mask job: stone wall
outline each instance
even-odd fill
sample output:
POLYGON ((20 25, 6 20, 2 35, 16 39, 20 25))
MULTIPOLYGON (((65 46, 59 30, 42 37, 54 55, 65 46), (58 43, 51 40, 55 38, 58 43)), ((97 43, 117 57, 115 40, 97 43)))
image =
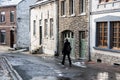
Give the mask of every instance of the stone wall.
POLYGON ((75 55, 76 60, 78 57, 79 59, 79 41, 80 43, 79 38, 79 31, 85 31, 86 35, 85 34, 86 39, 85 37, 86 41, 86 55, 88 52, 88 8, 87 4, 88 6, 88 1, 86 0, 86 12, 82 14, 83 13, 79 13, 79 0, 73 0, 75 1, 74 10, 75 8, 74 15, 70 15, 69 12, 69 0, 64 0, 66 1, 65 6, 66 4, 65 15, 63 16, 61 16, 61 0, 59 0, 59 53, 61 53, 62 47, 62 32, 66 30, 69 30, 73 32, 74 34, 74 38, 75 42, 74 46, 73 46, 75 50, 74 49, 75 53, 74 51, 75 55))
POLYGON ((102 54, 98 52, 94 53, 91 53, 95 55, 92 55, 92 60, 96 62, 100 62, 97 60, 101 60, 101 63, 105 63, 113 65, 115 63, 120 64, 120 57, 118 56, 116 56, 110 55, 106 53, 107 54, 102 54))

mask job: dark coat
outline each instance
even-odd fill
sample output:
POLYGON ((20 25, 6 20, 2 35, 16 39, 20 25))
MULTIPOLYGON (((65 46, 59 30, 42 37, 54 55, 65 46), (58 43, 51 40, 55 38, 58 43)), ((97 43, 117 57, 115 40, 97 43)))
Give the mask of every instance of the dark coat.
POLYGON ((66 54, 70 54, 71 49, 70 42, 65 42, 64 45, 62 52, 62 53, 66 54))

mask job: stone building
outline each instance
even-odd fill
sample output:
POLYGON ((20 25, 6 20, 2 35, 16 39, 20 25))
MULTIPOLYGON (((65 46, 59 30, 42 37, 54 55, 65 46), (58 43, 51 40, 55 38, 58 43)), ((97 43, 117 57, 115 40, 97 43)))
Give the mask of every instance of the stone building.
POLYGON ((6 45, 12 47, 13 47, 16 42, 16 37, 15 39, 16 35, 16 5, 22 0, 1 0, 0 3, 0 45, 6 45))
POLYGON ((43 53, 54 55, 57 50, 57 32, 58 34, 57 27, 58 27, 57 22, 58 21, 57 14, 58 16, 57 12, 58 8, 57 10, 57 1, 55 0, 38 0, 35 5, 31 6, 30 13, 31 14, 30 17, 30 31, 31 39, 30 52, 32 53, 41 51, 43 53))
POLYGON ((16 9, 17 7, 17 13, 16 11, 17 16, 16 14, 17 22, 17 32, 16 39, 17 37, 16 43, 16 47, 19 48, 29 48, 30 44, 30 30, 29 32, 30 28, 29 30, 30 22, 30 6, 34 4, 37 0, 23 0, 17 5, 16 9))
POLYGON ((17 18, 16 16, 17 20, 17 37, 16 35, 17 38, 16 43, 16 47, 19 48, 29 48, 30 44, 30 35, 28 34, 30 34, 29 30, 31 29, 29 29, 30 23, 30 6, 34 4, 37 0, 23 0, 17 5, 16 9, 17 7, 17 13, 16 11, 17 15, 16 14, 17 18))
POLYGON ((61 55, 61 53, 64 41, 66 38, 69 39, 70 42, 72 47, 71 56, 72 58, 77 59, 87 59, 88 57, 88 25, 89 17, 88 0, 59 0, 59 51, 61 55))
POLYGON ((91 7, 90 24, 90 49, 92 60, 96 61, 97 62, 107 63, 112 64, 120 64, 120 7, 119 3, 120 5, 120 0, 91 0, 91 7))

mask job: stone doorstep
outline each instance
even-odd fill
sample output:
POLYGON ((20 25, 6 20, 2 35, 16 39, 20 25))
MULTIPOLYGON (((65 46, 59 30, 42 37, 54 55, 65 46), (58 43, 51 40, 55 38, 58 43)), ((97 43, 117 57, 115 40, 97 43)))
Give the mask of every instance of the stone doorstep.
POLYGON ((7 58, 2 56, 3 57, 0 57, 2 61, 1 65, 3 66, 1 66, 4 71, 7 72, 7 73, 10 77, 11 79, 9 80, 13 79, 11 80, 23 80, 19 75, 13 68, 11 64, 8 62, 7 58))

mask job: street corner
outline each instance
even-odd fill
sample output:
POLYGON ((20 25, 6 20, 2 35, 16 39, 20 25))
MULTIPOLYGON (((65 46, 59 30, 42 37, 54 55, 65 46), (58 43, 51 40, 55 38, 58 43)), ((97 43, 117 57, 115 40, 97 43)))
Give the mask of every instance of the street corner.
POLYGON ((0 80, 22 80, 22 79, 16 71, 12 68, 11 63, 10 65, 6 57, 0 56, 0 80))

